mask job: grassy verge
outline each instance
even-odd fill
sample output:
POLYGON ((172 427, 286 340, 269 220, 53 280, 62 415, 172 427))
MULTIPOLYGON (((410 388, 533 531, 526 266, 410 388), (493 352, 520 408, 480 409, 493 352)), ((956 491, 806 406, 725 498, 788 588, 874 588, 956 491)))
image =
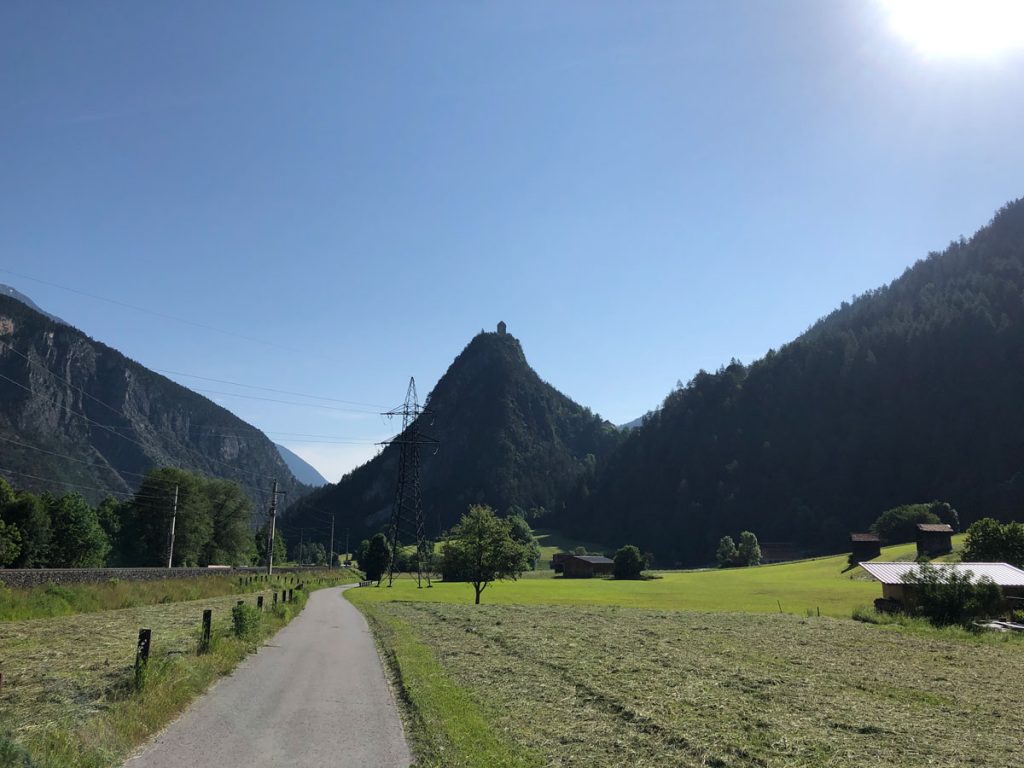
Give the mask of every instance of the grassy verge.
POLYGON ((264 581, 261 575, 224 574, 187 578, 170 578, 152 581, 123 581, 112 579, 106 582, 69 585, 51 584, 26 588, 7 588, 0 583, 0 622, 73 615, 90 612, 123 609, 231 595, 253 593, 323 577, 324 570, 275 575, 270 581, 264 581))
MULTIPOLYGON (((1020 641, 972 643, 942 632, 895 632, 850 620, 782 615, 682 613, 611 607, 519 606, 367 601, 368 589, 350 596, 370 615, 386 653, 394 658, 417 718, 427 731, 475 709, 484 721, 481 728, 512 746, 509 759, 496 752, 486 764, 499 768, 531 755, 547 766, 887 766, 965 765, 1000 766, 1015 764, 1024 712, 1009 705, 1024 684, 1020 641)), ((447 740, 445 759, 439 759, 437 747, 417 745, 426 765, 481 765, 473 740, 447 740)))
POLYGON ((469 692, 455 683, 437 661, 431 648, 418 639, 406 621, 369 604, 365 612, 389 667, 405 709, 408 735, 413 743, 418 768, 488 768, 506 765, 510 768, 531 768, 544 765, 540 759, 525 753, 491 728, 478 700, 469 692))
MULTIPOLYGON (((231 670, 265 638, 274 634, 302 609, 309 590, 351 580, 357 576, 345 574, 319 583, 306 579, 307 590, 294 590, 294 603, 273 605, 271 590, 263 592, 266 610, 262 615, 258 634, 247 641, 233 636, 230 611, 241 596, 235 595, 54 618, 0 623, 0 669, 5 673, 0 712, 0 765, 30 765, 45 768, 71 766, 94 768, 119 765, 132 749, 176 717, 198 695, 214 681, 231 670), (139 628, 152 628, 151 660, 142 691, 132 687, 135 646, 139 628), (196 655, 203 609, 213 610, 213 641, 209 654, 196 655)), ((243 598, 249 605, 257 602, 254 594, 243 598)))

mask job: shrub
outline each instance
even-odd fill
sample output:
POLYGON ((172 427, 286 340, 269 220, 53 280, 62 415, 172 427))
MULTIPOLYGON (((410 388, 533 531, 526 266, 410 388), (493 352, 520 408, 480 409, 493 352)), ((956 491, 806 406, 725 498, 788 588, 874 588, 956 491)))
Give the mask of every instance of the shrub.
POLYGON ((991 616, 999 611, 1003 603, 1003 597, 1000 589, 989 577, 973 578, 971 571, 960 571, 947 567, 938 567, 923 563, 915 570, 904 576, 904 582, 916 586, 913 605, 909 606, 913 613, 927 618, 935 625, 942 626, 956 624, 967 625, 976 618, 991 616))
POLYGON ((236 637, 246 640, 252 641, 258 638, 261 621, 261 615, 259 610, 253 606, 245 604, 235 605, 232 611, 232 616, 233 630, 236 637))
POLYGON ((644 559, 637 547, 632 545, 626 545, 619 549, 614 556, 614 575, 616 579, 639 579, 644 566, 644 559))

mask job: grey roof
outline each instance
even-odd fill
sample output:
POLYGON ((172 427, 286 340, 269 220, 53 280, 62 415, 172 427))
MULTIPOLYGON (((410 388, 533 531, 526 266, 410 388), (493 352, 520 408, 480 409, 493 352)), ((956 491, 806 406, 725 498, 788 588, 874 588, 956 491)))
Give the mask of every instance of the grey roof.
POLYGON ((851 542, 856 542, 879 543, 881 538, 877 534, 871 533, 851 533, 850 536, 851 542))
MULTIPOLYGON (((1024 571, 1006 563, 992 563, 962 562, 960 563, 939 563, 935 565, 944 569, 949 568, 960 572, 970 571, 976 579, 987 575, 998 585, 1004 587, 1024 587, 1024 571)), ((858 564, 879 582, 892 585, 904 584, 903 576, 918 569, 918 564, 913 562, 866 562, 858 564)))
POLYGON ((613 560, 603 556, 572 556, 576 559, 593 564, 614 564, 613 560))
POLYGON ((951 526, 947 524, 941 524, 919 523, 917 526, 917 530, 923 532, 948 533, 953 533, 953 530, 951 526))

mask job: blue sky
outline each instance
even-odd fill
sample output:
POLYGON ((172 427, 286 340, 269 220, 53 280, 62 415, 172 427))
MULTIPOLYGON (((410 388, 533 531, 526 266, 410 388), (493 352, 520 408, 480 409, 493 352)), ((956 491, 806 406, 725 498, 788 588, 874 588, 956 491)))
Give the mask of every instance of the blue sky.
MULTIPOLYGON (((618 424, 657 406, 676 382, 737 357, 748 362, 791 339, 843 300, 895 278, 911 263, 985 223, 1000 205, 1024 195, 1024 61, 1019 50, 981 59, 926 54, 893 31, 882 6, 873 2, 350 2, 8 3, 0 5, 0 270, 0 281, 149 367, 366 404, 347 411, 209 395, 315 464, 331 480, 369 456, 394 427, 372 412, 400 402, 411 374, 425 395, 473 334, 504 319, 543 379, 618 424), (151 314, 64 290, 59 285, 148 309, 151 314)), ((347 408, 346 404, 241 388, 173 375, 191 387, 347 408)))

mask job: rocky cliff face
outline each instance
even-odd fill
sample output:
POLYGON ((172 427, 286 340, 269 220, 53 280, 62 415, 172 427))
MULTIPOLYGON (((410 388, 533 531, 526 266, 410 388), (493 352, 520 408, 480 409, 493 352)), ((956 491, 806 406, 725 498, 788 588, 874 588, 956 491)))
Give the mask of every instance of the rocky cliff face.
POLYGON ((301 488, 268 437, 211 401, 151 371, 71 327, 56 322, 12 298, 0 294, 0 471, 18 487, 59 492, 76 489, 94 501, 107 493, 128 493, 136 488, 142 475, 156 466, 173 466, 239 482, 262 509, 273 478, 277 478, 287 492, 301 488))

